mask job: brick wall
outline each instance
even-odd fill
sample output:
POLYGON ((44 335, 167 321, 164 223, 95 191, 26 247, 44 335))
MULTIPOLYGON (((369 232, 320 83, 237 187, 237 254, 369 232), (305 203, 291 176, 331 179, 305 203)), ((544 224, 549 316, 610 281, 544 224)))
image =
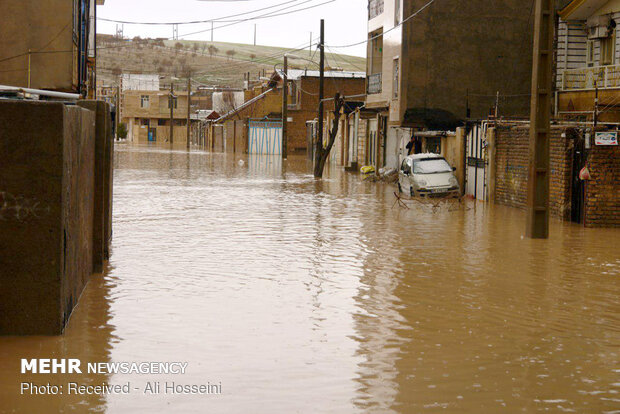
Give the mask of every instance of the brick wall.
MULTIPOLYGON (((293 118, 293 122, 288 124, 289 148, 299 151, 305 151, 307 146, 306 139, 306 121, 310 121, 318 117, 318 106, 319 77, 302 76, 300 81, 301 89, 299 110, 289 110, 289 116, 293 118)), ((353 96, 365 93, 365 78, 326 78, 324 86, 324 95, 326 99, 332 99, 338 91, 345 96, 353 96)), ((324 105, 325 112, 334 110, 334 105, 333 101, 326 101, 324 105)), ((363 98, 355 98, 351 100, 363 101, 363 98)))
MULTIPOLYGON (((519 125, 498 125, 496 136, 496 183, 495 202, 501 204, 523 209, 526 207, 529 160, 529 126, 519 125)), ((552 215, 566 220, 570 213, 570 191, 572 162, 572 144, 574 131, 561 127, 553 127, 550 145, 551 170, 550 185, 550 207, 552 215)))
POLYGON ((587 183, 586 188, 585 213, 585 225, 588 227, 620 227, 620 147, 616 146, 592 146, 588 158, 588 165, 592 180, 587 183))

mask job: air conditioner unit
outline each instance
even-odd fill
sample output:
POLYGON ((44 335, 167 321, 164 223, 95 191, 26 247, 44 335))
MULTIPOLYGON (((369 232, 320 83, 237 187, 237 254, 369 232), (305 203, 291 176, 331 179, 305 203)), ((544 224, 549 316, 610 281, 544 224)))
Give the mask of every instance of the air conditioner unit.
POLYGON ((606 38, 610 36, 612 32, 611 25, 611 15, 604 15, 600 16, 595 16, 591 17, 587 20, 588 36, 589 40, 597 39, 606 38))
POLYGON ((596 26, 592 27, 588 27, 588 38, 589 40, 600 39, 606 38, 610 36, 611 32, 607 26, 596 26))

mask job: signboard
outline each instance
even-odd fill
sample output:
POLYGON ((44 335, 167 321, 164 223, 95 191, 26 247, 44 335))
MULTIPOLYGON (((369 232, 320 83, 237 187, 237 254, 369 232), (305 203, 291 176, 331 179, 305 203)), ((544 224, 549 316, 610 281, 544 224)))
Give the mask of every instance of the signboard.
POLYGON ((618 131, 614 132, 596 132, 595 139, 595 145, 600 146, 618 145, 618 131))

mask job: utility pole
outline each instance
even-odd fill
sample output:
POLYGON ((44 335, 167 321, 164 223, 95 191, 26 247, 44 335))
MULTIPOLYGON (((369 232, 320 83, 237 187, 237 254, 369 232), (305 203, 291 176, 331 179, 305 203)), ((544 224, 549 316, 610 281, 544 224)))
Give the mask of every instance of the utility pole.
POLYGON ((215 22, 211 21, 211 42, 215 41, 214 40, 214 23, 215 22))
POLYGON ((310 36, 309 49, 309 56, 312 56, 312 46, 313 34, 314 33, 310 32, 310 36))
POLYGON ((173 135, 174 131, 174 93, 173 82, 171 78, 170 93, 169 101, 170 111, 170 142, 172 146, 174 139, 173 135))
POLYGON ((549 235, 549 199, 550 137, 551 99, 554 31, 555 0, 536 0, 535 12, 533 65, 530 132, 529 155, 530 153, 527 207, 527 222, 526 233, 527 237, 535 239, 547 239, 549 235))
POLYGON ((187 99, 187 142, 186 147, 188 151, 190 148, 190 136, 191 114, 191 74, 192 73, 188 74, 187 85, 187 94, 188 92, 187 99))
POLYGON ((319 46, 320 58, 319 97, 318 120, 318 127, 316 145, 314 157, 316 166, 320 161, 320 157, 323 144, 323 126, 324 122, 323 118, 324 114, 324 65, 325 64, 324 57, 324 20, 321 18, 320 29, 320 42, 319 46))
POLYGON ((257 42, 257 26, 258 25, 254 24, 254 46, 256 46, 257 42))
POLYGON ((282 129, 283 151, 282 150, 283 159, 287 159, 288 143, 287 127, 288 119, 288 58, 286 54, 284 56, 283 83, 283 88, 282 92, 283 96, 282 101, 282 129))
POLYGON ((27 83, 29 89, 31 86, 31 49, 29 49, 28 52, 28 76, 27 83))
POLYGON ((594 81, 595 93, 594 109, 593 118, 593 126, 594 130, 593 133, 596 134, 596 130, 598 122, 599 97, 599 93, 597 81, 596 80, 594 81))

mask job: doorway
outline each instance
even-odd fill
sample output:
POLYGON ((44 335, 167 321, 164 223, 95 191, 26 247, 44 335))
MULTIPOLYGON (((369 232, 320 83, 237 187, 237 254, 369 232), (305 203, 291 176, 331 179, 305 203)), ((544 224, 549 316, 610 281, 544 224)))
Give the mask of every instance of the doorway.
POLYGON ((580 133, 576 133, 574 137, 572 174, 571 189, 571 221, 577 223, 583 223, 584 208, 585 182, 579 178, 580 172, 586 165, 587 157, 584 139, 580 133))

